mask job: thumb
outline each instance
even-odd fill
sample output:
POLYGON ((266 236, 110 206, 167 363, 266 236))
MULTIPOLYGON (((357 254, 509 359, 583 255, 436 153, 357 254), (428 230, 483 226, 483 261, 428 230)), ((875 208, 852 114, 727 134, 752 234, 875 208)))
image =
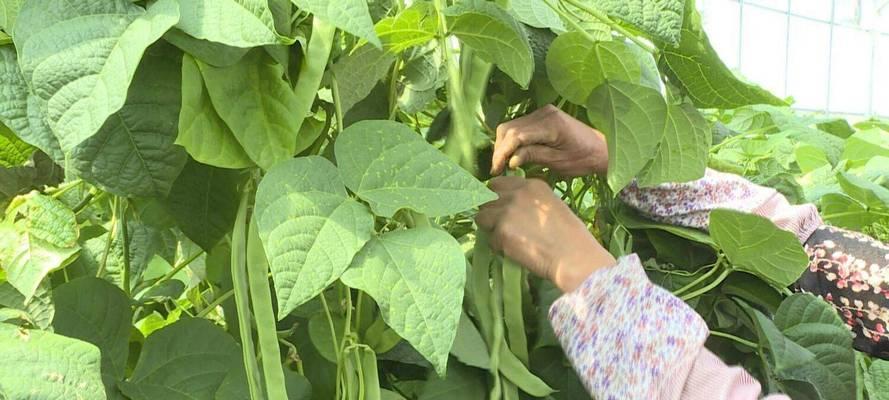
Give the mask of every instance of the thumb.
POLYGON ((534 144, 520 147, 509 160, 509 167, 512 169, 518 168, 528 163, 534 163, 549 167, 549 163, 556 158, 555 156, 557 151, 549 146, 534 144))

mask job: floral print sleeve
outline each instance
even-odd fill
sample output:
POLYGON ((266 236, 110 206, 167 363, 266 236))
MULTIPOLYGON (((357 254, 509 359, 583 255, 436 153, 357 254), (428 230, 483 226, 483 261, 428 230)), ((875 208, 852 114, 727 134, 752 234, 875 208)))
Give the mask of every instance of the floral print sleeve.
MULTIPOLYGON (((616 265, 596 271, 577 289, 560 297, 550 308, 550 319, 557 337, 589 393, 598 400, 623 399, 663 399, 752 400, 760 397, 760 385, 741 368, 728 366, 703 347, 709 332, 705 323, 698 314, 681 300, 648 280, 638 257, 633 254, 619 259, 616 265)), ((786 396, 771 396, 770 400, 787 400, 786 396)))
POLYGON ((756 214, 770 219, 781 228, 794 232, 804 242, 821 223, 817 210, 812 204, 798 205, 790 205, 785 197, 773 189, 757 185, 739 176, 708 169, 704 177, 695 181, 683 183, 668 183, 646 188, 640 188, 634 183, 623 190, 619 195, 624 202, 654 220, 666 223, 701 229, 708 229, 710 211, 717 209, 729 209, 756 214))

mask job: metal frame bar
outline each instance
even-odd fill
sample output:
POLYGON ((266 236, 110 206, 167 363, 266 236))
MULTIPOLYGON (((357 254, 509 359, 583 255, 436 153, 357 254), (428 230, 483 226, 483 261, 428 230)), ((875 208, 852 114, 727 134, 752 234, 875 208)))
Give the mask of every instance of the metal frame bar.
MULTIPOLYGON (((827 87, 824 109, 811 109, 799 107, 794 107, 794 109, 807 112, 820 112, 828 115, 837 114, 867 117, 876 116, 889 117, 889 115, 877 115, 875 112, 873 83, 876 71, 876 54, 880 40, 889 40, 889 31, 885 32, 876 27, 866 29, 855 23, 843 23, 836 21, 837 0, 831 0, 831 11, 829 19, 818 18, 800 14, 792 11, 792 0, 785 0, 786 10, 781 9, 766 5, 751 3, 744 0, 731 0, 739 4, 739 26, 738 30, 737 69, 741 70, 744 63, 743 51, 745 7, 751 7, 784 15, 786 19, 784 82, 784 88, 785 96, 789 95, 788 90, 790 35, 791 17, 818 23, 825 23, 829 25, 829 42, 827 66, 827 87), (858 113, 839 112, 831 109, 833 60, 834 31, 837 26, 851 28, 868 34, 872 37, 869 74, 870 78, 868 109, 858 113)), ((856 0, 858 5, 857 12, 857 20, 861 21, 862 5, 861 0, 856 0)))

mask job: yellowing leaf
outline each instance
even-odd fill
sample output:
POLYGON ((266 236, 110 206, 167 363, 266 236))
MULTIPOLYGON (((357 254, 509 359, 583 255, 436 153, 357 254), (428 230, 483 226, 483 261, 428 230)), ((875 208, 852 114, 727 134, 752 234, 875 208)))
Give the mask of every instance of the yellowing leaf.
POLYGON ((77 222, 73 212, 62 203, 54 198, 33 192, 25 199, 24 203, 7 214, 6 224, 12 224, 19 213, 24 217, 14 221, 15 238, 6 236, 0 246, 0 261, 6 273, 6 280, 25 296, 27 302, 34 294, 44 277, 51 272, 65 266, 75 258, 79 251, 77 222))

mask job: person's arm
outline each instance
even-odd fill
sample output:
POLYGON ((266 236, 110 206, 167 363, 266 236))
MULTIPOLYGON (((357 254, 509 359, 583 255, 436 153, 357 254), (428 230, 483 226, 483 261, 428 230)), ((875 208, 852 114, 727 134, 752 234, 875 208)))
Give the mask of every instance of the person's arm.
POLYGON ((502 177, 491 180, 491 186, 500 199, 482 206, 476 220, 480 228, 488 232, 492 247, 539 275, 554 282, 564 293, 550 308, 551 323, 568 357, 588 391, 597 399, 621 399, 626 398, 752 400, 759 397, 759 384, 740 368, 727 366, 703 347, 709 332, 703 320, 683 301, 649 281, 637 257, 632 255, 616 260, 596 241, 583 224, 546 184, 538 180, 515 177, 502 177))
MULTIPOLYGON (((682 301, 648 280, 636 256, 632 255, 616 261, 590 234, 583 225, 546 185, 535 181, 512 177, 494 179, 491 185, 501 198, 483 207, 477 218, 480 228, 490 231, 493 246, 537 274, 554 282, 565 293, 550 309, 551 322, 566 353, 589 392, 598 399, 626 398, 757 399, 760 393, 760 385, 741 368, 728 366, 702 346, 708 334, 707 326, 695 312, 682 301)), ((541 164, 566 177, 605 173, 608 156, 603 135, 553 107, 547 107, 498 127, 491 172, 495 175, 528 162, 541 164)))

